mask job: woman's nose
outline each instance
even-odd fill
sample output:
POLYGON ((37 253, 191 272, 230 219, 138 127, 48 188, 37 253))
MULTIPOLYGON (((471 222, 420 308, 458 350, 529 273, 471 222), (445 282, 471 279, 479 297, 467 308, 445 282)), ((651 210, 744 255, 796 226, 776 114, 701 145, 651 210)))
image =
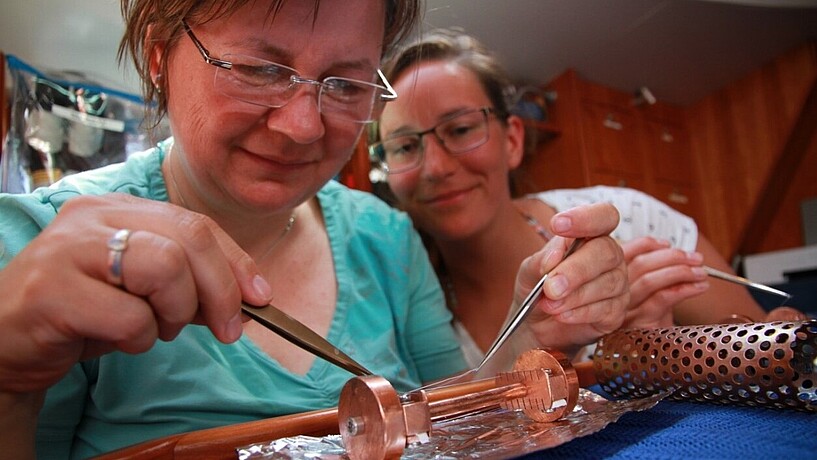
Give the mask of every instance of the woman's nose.
POLYGON ((458 159, 450 154, 440 140, 435 135, 426 135, 424 141, 424 145, 423 164, 421 165, 423 177, 433 180, 446 177, 452 173, 458 165, 458 159))
POLYGON ((317 92, 309 86, 305 85, 303 89, 297 92, 287 104, 279 108, 268 110, 266 122, 268 129, 283 133, 299 144, 308 144, 314 142, 323 137, 325 133, 325 127, 322 116, 319 110, 317 92))

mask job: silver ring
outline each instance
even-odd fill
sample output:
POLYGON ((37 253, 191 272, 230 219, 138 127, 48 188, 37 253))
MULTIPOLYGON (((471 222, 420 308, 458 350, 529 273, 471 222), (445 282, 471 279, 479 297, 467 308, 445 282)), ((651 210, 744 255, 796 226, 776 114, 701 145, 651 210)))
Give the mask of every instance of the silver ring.
POLYGON ((108 240, 107 245, 109 250, 108 257, 108 272, 107 281, 111 284, 121 288, 124 284, 122 274, 122 255, 128 246, 128 240, 132 232, 127 229, 120 229, 108 240))

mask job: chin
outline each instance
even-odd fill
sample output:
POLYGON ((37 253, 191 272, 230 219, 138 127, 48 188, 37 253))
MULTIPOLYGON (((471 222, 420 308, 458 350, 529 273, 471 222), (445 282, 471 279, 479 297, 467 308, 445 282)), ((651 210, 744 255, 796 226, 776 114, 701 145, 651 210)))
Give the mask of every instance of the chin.
POLYGON ((461 225, 457 225, 456 222, 443 224, 437 223, 430 226, 422 227, 432 229, 428 231, 434 239, 442 241, 457 241, 467 239, 475 234, 475 231, 469 227, 464 227, 461 225))

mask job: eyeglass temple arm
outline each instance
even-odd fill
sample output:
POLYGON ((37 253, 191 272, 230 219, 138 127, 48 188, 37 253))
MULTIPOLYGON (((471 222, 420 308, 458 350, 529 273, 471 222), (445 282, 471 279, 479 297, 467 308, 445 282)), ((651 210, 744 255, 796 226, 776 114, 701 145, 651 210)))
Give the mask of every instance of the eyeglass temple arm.
POLYGON ((392 101, 397 99, 398 95, 384 75, 380 69, 378 69, 377 72, 386 89, 388 90, 388 93, 379 95, 381 101, 392 101))
POLYGON ((209 52, 194 34, 191 27, 187 24, 186 20, 182 20, 183 27, 199 51, 201 55, 207 64, 213 65, 227 70, 231 70, 233 65, 231 62, 218 59, 211 57, 209 52))

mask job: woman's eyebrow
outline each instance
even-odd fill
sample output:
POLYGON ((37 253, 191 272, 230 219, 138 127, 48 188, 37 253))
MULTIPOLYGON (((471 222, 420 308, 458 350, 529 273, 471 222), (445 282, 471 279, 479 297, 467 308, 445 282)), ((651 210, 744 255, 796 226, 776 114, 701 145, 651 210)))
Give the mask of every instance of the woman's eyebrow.
POLYGON ((385 138, 402 135, 414 134, 419 132, 423 130, 408 125, 404 125, 388 132, 385 138))
POLYGON ((383 138, 420 133, 429 129, 433 126, 435 130, 441 125, 460 115, 477 109, 475 107, 469 106, 456 106, 438 115, 433 125, 427 128, 421 129, 408 125, 403 125, 390 132, 383 138))
POLYGON ((294 54, 272 43, 266 41, 259 38, 252 37, 250 38, 244 38, 233 41, 227 42, 225 46, 229 46, 231 50, 242 50, 243 53, 258 54, 258 57, 267 56, 275 56, 275 59, 280 60, 291 60, 293 55, 294 54))
MULTIPOLYGON (((461 106, 463 107, 456 107, 446 111, 438 116, 433 126, 435 127, 448 120, 472 109, 471 107, 461 106)), ((398 135, 413 134, 425 131, 425 129, 421 129, 411 125, 402 125, 388 133, 388 136, 398 135)))
MULTIPOLYGON (((258 38, 250 38, 239 41, 229 43, 230 49, 245 49, 247 53, 259 53, 259 57, 267 56, 274 61, 287 65, 291 65, 298 51, 291 51, 271 43, 258 38)), ((361 59, 356 59, 331 62, 328 68, 331 69, 365 71, 374 73, 378 66, 369 59, 363 58, 361 59)))

